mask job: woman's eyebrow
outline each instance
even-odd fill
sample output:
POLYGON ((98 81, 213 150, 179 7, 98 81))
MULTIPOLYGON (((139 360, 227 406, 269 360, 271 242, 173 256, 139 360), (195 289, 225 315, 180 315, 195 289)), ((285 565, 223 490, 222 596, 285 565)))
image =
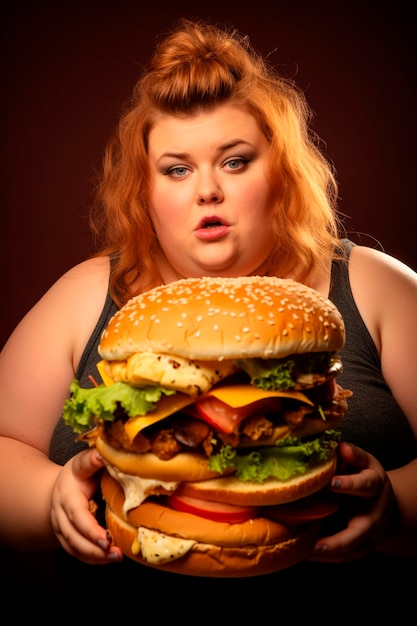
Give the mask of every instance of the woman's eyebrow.
MULTIPOLYGON (((237 140, 233 140, 224 144, 219 146, 216 150, 220 153, 228 149, 234 148, 240 145, 244 145, 252 147, 252 143, 245 140, 239 139, 237 140)), ((186 159, 192 156, 187 152, 175 152, 167 151, 158 156, 158 161, 166 157, 169 158, 186 159)))

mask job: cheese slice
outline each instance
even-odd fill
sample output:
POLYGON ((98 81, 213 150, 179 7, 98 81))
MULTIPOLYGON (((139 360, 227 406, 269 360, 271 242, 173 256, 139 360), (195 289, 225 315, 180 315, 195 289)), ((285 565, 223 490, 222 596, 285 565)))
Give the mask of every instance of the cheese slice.
POLYGON ((263 399, 277 397, 290 398, 295 399, 308 404, 314 407, 314 403, 310 400, 301 392, 289 392, 274 390, 266 391, 251 385, 232 385, 219 387, 211 390, 204 396, 213 396, 225 403, 234 408, 239 408, 263 399))
POLYGON ((166 535, 160 532, 142 527, 138 527, 138 538, 139 548, 145 561, 152 564, 162 564, 183 557, 192 547, 197 541, 179 538, 166 535))
POLYGON ((107 374, 106 370, 105 369, 105 361, 103 360, 96 364, 96 366, 99 372, 105 386, 109 386, 113 384, 115 382, 113 378, 107 374))
MULTIPOLYGON (((263 399, 278 397, 295 399, 313 406, 315 405, 302 392, 270 391, 266 391, 250 385, 230 385, 214 388, 205 394, 200 398, 212 396, 234 408, 239 408, 263 399)), ((153 424, 191 404, 195 402, 195 398, 189 396, 178 391, 174 396, 165 396, 158 402, 158 406, 152 411, 145 416, 137 416, 129 419, 125 424, 125 431, 130 441, 133 441, 137 434, 146 427, 153 424)))
POLYGON ((130 441, 132 441, 138 433, 144 428, 153 424, 191 404, 195 402, 195 398, 181 392, 177 392, 175 395, 169 396, 162 396, 158 402, 157 407, 145 416, 137 416, 129 419, 125 424, 125 431, 130 441))

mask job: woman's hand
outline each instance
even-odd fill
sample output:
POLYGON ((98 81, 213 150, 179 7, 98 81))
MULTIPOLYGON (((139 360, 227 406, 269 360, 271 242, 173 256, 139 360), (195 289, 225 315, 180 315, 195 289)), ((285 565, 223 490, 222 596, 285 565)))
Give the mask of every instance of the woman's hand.
POLYGON ((108 531, 99 525, 90 507, 90 503, 97 489, 100 478, 99 470, 103 469, 103 463, 95 448, 77 453, 62 469, 54 486, 51 499, 51 519, 53 530, 64 549, 71 555, 87 563, 96 564, 118 561, 122 560, 122 554, 119 548, 111 545, 112 539, 108 531))
POLYGON ((316 543, 311 560, 326 562, 341 562, 361 558, 373 549, 388 533, 392 524, 395 510, 395 497, 389 478, 380 463, 372 455, 357 447, 346 443, 341 443, 338 447, 338 465, 337 474, 333 478, 331 484, 331 490, 336 493, 342 494, 340 511, 337 515, 339 520, 345 518, 344 528, 332 535, 321 537, 316 543))

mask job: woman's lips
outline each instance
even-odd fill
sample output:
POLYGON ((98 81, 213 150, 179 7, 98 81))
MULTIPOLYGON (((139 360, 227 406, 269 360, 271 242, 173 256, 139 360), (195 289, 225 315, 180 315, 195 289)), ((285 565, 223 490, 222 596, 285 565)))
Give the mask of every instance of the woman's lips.
POLYGON ((229 231, 229 225, 225 222, 216 216, 210 216, 202 219, 199 223, 195 231, 195 235, 200 239, 204 240, 209 241, 215 240, 224 237, 229 231))

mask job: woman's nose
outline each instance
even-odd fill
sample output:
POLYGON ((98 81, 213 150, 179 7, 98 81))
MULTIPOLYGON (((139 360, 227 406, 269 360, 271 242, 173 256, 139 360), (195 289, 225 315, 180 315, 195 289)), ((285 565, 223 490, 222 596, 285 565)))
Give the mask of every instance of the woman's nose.
POLYGON ((197 202, 199 205, 212 204, 217 204, 223 201, 223 193, 219 185, 213 177, 209 180, 206 179, 204 183, 200 184, 197 194, 197 202))

